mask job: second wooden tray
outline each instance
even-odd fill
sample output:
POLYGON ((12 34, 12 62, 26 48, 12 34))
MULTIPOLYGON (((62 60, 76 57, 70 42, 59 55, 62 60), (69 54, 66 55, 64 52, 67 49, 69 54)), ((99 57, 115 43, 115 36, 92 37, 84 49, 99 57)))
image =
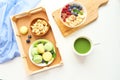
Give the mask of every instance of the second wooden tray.
POLYGON ((78 30, 84 27, 95 20, 98 16, 98 8, 102 5, 108 2, 108 0, 74 0, 80 2, 82 4, 86 7, 87 12, 87 16, 86 20, 83 25, 82 25, 79 27, 75 28, 71 28, 67 27, 63 24, 62 23, 59 18, 60 10, 60 9, 57 10, 52 13, 54 14, 52 14, 54 19, 56 22, 60 30, 63 35, 63 36, 67 36, 71 34, 77 30, 78 30))

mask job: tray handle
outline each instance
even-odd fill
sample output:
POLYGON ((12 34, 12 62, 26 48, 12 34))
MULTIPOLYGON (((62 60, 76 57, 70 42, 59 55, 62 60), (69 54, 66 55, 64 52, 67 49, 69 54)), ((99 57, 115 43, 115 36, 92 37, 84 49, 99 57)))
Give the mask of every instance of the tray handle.
POLYGON ((46 10, 42 7, 40 7, 29 11, 28 13, 32 14, 36 13, 40 11, 44 11, 46 10))

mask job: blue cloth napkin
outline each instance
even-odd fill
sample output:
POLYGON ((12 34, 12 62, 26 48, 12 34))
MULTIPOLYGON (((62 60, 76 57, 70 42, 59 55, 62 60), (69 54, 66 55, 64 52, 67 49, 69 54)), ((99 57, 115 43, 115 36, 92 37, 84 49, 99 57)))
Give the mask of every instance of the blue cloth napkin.
POLYGON ((12 27, 10 19, 10 16, 20 13, 23 11, 29 10, 30 9, 36 6, 40 1, 41 0, 0 0, 0 63, 3 63, 11 60, 15 58, 16 57, 20 56, 20 52, 19 52, 15 37, 12 27))

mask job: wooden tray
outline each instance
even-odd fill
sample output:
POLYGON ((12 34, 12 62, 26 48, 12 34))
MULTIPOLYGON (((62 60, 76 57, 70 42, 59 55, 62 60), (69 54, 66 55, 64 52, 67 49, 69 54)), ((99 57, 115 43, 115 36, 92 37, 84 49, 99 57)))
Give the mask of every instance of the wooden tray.
POLYGON ((79 27, 75 28, 71 28, 67 27, 61 22, 59 18, 60 10, 60 9, 57 10, 52 13, 53 17, 57 24, 60 30, 63 35, 63 36, 67 36, 76 31, 77 30, 78 30, 84 27, 93 21, 98 17, 98 8, 102 5, 108 2, 108 0, 76 0, 74 1, 78 1, 86 7, 87 12, 87 16, 86 20, 83 25, 82 25, 79 27))
POLYGON ((60 54, 60 53, 56 45, 56 43, 51 27, 47 34, 41 37, 34 37, 31 33, 30 30, 29 30, 28 34, 25 35, 21 35, 19 32, 19 28, 22 26, 26 26, 29 28, 27 29, 30 29, 29 27, 31 22, 35 19, 38 18, 43 18, 48 21, 48 19, 45 9, 41 7, 34 9, 27 12, 25 12, 21 14, 16 15, 12 17, 11 16, 11 20, 13 27, 14 31, 18 45, 20 51, 23 58, 25 62, 26 66, 27 69, 29 74, 34 74, 34 73, 50 69, 51 68, 58 66, 62 64, 62 60, 60 54), (45 67, 40 67, 36 66, 32 63, 31 62, 28 56, 28 54, 29 48, 33 41, 37 40, 38 39, 44 39, 42 38, 50 40, 54 45, 56 50, 56 57, 52 64, 49 65, 45 67), (27 44, 29 43, 26 43, 27 36, 30 34, 31 35, 32 35, 31 42, 31 43, 27 44))

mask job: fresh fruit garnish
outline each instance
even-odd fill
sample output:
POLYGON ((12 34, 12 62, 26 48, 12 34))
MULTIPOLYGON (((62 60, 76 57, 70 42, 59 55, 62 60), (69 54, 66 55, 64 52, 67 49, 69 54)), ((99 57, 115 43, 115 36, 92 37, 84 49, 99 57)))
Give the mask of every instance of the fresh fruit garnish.
POLYGON ((28 39, 27 38, 26 43, 30 43, 30 39, 28 39))
POLYGON ((33 37, 30 35, 28 35, 28 39, 31 39, 33 37))
POLYGON ((85 19, 85 11, 82 5, 76 2, 71 3, 67 4, 61 9, 61 16, 60 14, 62 22, 67 26, 70 27, 68 26, 72 27, 75 27, 80 25, 85 19), (78 15, 79 15, 83 16, 81 17, 78 19, 77 20, 78 15), (73 16, 74 14, 74 18, 73 16))

